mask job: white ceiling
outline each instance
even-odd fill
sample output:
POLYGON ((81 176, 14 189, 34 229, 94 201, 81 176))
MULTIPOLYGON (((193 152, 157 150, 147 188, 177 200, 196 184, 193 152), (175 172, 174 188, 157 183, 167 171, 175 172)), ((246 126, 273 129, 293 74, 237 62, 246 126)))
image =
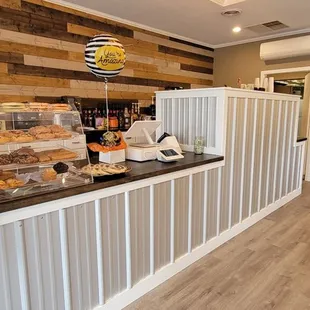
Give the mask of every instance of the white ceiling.
MULTIPOLYGON (((85 7, 101 13, 105 15, 107 14, 133 23, 147 26, 164 33, 168 33, 174 35, 217 48, 227 45, 232 45, 250 41, 259 40, 268 36, 279 37, 285 34, 290 34, 310 31, 310 0, 247 0, 231 5, 227 5, 227 0, 136 0, 67 0, 72 4, 85 7), (259 34, 248 30, 244 30, 237 34, 232 33, 232 28, 238 25, 243 28, 269 22, 278 20, 290 27, 279 31, 269 31, 259 34), (221 15, 222 11, 228 9, 237 8, 242 10, 242 15, 234 17, 225 17, 221 15), (222 3, 222 6, 214 2, 222 3)), ((62 0, 49 0, 52 2, 59 2, 62 0)))

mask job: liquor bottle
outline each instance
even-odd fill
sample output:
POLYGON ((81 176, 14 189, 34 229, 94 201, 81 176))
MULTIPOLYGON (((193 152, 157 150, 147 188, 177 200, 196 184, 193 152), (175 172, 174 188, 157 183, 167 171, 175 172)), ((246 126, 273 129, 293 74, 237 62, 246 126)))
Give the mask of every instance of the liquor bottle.
POLYGON ((118 129, 118 118, 116 116, 116 112, 114 109, 111 113, 111 116, 109 118, 109 126, 111 130, 115 130, 118 129))
POLYGON ((96 116, 96 128, 101 127, 102 127, 103 119, 101 113, 102 112, 98 109, 96 116))
POLYGON ((82 120, 84 127, 86 127, 88 126, 88 119, 87 110, 83 110, 83 122, 82 120))
POLYGON ((92 111, 91 120, 91 127, 96 128, 94 129, 98 128, 96 126, 96 119, 97 109, 95 109, 92 111))
POLYGON ((125 110, 121 109, 118 114, 119 128, 120 130, 124 129, 125 125, 125 122, 124 111, 125 110))
POLYGON ((131 124, 132 126, 134 122, 138 119, 138 115, 136 113, 136 106, 133 102, 132 107, 131 120, 131 124))
POLYGON ((138 102, 137 107, 137 120, 141 120, 140 108, 140 104, 138 102))
POLYGON ((151 113, 151 120, 156 120, 156 107, 154 101, 152 101, 152 103, 150 107, 151 113))
POLYGON ((90 109, 88 112, 88 126, 91 127, 92 127, 92 112, 90 109))
POLYGON ((128 130, 130 127, 131 119, 130 115, 128 111, 128 107, 125 107, 124 114, 124 129, 128 130))
POLYGON ((107 117, 106 112, 107 111, 103 110, 103 114, 102 115, 103 119, 102 124, 104 130, 107 130, 107 117))

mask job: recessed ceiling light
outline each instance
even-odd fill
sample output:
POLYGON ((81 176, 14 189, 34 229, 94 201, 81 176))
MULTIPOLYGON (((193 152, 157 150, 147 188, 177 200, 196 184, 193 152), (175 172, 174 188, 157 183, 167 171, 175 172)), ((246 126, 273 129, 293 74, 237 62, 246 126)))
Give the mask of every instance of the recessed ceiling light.
POLYGON ((241 27, 237 26, 235 27, 234 27, 232 31, 235 33, 239 33, 241 31, 241 27))

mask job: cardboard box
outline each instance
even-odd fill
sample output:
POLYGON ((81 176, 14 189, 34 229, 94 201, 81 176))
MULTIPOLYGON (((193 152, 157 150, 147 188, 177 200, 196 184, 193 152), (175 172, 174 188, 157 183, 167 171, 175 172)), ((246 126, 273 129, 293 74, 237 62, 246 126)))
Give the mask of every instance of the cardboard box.
POLYGON ((125 160, 125 150, 119 150, 117 151, 113 151, 105 153, 101 152, 99 152, 99 161, 101 162, 113 164, 113 163, 117 163, 124 162, 125 160))

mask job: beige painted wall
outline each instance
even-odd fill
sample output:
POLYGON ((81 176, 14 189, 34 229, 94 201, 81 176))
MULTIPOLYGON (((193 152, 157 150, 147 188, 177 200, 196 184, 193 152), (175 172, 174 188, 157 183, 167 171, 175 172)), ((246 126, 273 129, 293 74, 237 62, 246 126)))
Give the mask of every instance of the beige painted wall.
POLYGON ((296 61, 288 60, 281 63, 266 64, 265 62, 260 59, 260 46, 261 42, 252 43, 217 49, 215 51, 214 76, 214 86, 223 86, 225 85, 233 87, 237 87, 237 79, 241 78, 242 83, 254 83, 254 79, 260 76, 260 71, 269 70, 286 68, 297 67, 310 66, 310 57, 306 59, 296 61))

